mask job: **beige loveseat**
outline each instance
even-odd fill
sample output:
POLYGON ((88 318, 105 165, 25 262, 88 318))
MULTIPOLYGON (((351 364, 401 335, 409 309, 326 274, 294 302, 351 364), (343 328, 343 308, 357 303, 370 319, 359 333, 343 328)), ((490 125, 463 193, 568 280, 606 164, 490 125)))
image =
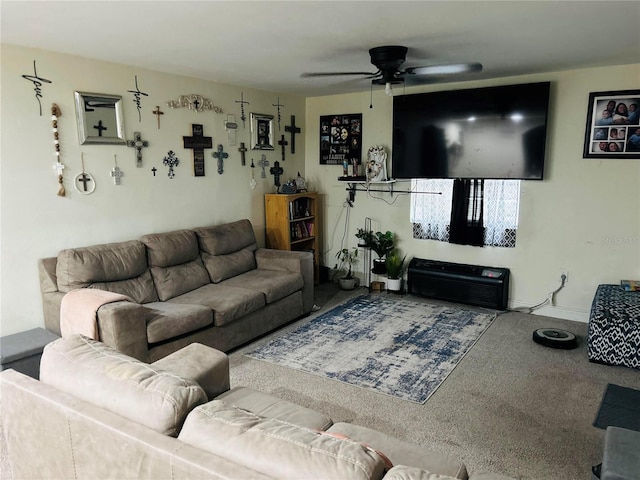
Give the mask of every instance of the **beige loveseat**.
POLYGON ((142 363, 98 342, 75 334, 48 344, 43 353, 39 381, 12 370, 0 372, 3 430, 14 479, 61 478, 91 479, 110 478, 162 479, 199 478, 240 479, 433 480, 505 480, 504 476, 478 473, 469 476, 463 463, 369 429, 345 423, 334 423, 326 415, 248 388, 229 388, 228 357, 223 353, 199 344, 192 344, 152 364, 142 363))
POLYGON ((295 252, 258 248, 252 225, 247 219, 221 225, 146 235, 138 240, 62 250, 56 257, 40 259, 39 269, 45 325, 48 330, 60 335, 60 311, 64 296, 73 290, 90 288, 125 295, 131 300, 108 303, 97 308, 97 332, 100 340, 122 352, 146 362, 155 361, 193 342, 198 342, 223 351, 229 350, 310 312, 313 306, 313 254, 309 252, 295 252))

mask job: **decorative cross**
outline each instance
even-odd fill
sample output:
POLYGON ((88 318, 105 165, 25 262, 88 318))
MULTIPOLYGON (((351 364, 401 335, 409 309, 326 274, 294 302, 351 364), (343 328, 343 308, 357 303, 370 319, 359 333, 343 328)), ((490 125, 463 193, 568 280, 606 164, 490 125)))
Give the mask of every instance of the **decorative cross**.
POLYGON ((240 147, 238 150, 241 154, 241 165, 244 166, 246 165, 245 154, 248 151, 246 147, 244 142, 241 142, 240 147))
POLYGON ((235 100, 236 103, 240 103, 241 107, 241 119, 243 123, 243 127, 247 128, 246 127, 246 117, 244 109, 244 104, 248 104, 251 102, 245 101, 243 99, 243 92, 241 92, 241 100, 235 100))
POLYGON ((279 191, 280 183, 280 176, 283 172, 283 170, 280 166, 279 162, 275 160, 274 165, 270 170, 270 174, 274 175, 274 183, 278 188, 279 191))
POLYGON ((158 168, 154 167, 151 170, 153 173, 154 178, 156 175, 157 169, 158 168))
POLYGON ((84 154, 85 153, 81 152, 82 173, 76 176, 75 181, 75 186, 78 191, 82 194, 87 195, 92 193, 95 189, 96 184, 94 179, 91 174, 90 174, 85 171, 84 158, 84 154), (81 188, 77 185, 82 182, 82 186, 81 188), (90 183, 90 185, 86 184, 90 183))
POLYGON ((277 106, 278 126, 279 131, 281 128, 281 115, 280 108, 285 106, 281 104, 280 105, 280 100, 278 96, 277 104, 272 104, 272 106, 277 106))
POLYGON ((213 152, 213 157, 217 158, 218 162, 218 168, 217 170, 219 174, 223 174, 223 162, 225 158, 228 158, 229 154, 223 151, 223 147, 220 143, 217 148, 217 152, 213 152))
POLYGON ((212 137, 205 137, 203 134, 203 126, 200 124, 192 124, 192 137, 183 136, 184 148, 193 150, 194 174, 197 177, 205 175, 204 154, 204 148, 212 148, 212 137))
POLYGON ((103 126, 103 124, 102 120, 99 120, 98 125, 93 126, 93 128, 98 130, 98 136, 101 137, 102 137, 102 133, 103 131, 108 129, 108 128, 103 126))
POLYGON ((121 178, 124 174, 119 168, 117 164, 117 157, 118 156, 114 155, 114 161, 115 165, 111 172, 111 175, 114 179, 114 184, 116 185, 120 185, 121 183, 121 178))
POLYGON ((78 176, 77 180, 83 184, 83 189, 86 193, 88 191, 87 184, 87 183, 92 181, 91 177, 86 173, 84 172, 78 176))
POLYGON ((161 111, 159 106, 156 106, 156 111, 155 109, 152 113, 157 116, 157 120, 158 130, 160 129, 160 115, 164 115, 164 112, 161 111))
POLYGON ((251 174, 250 187, 251 189, 255 189, 257 182, 256 182, 254 173, 255 169, 254 161, 252 158, 250 167, 251 169, 251 174))
POLYGON ((266 159, 266 155, 264 154, 262 154, 262 156, 260 160, 259 159, 258 164, 262 169, 261 174, 261 178, 266 178, 266 174, 265 169, 269 164, 268 160, 266 159))
POLYGON ((285 139, 284 134, 283 136, 282 134, 280 142, 279 140, 278 143, 281 147, 281 152, 282 160, 284 163, 285 159, 285 148, 288 144, 288 143, 285 139))
POLYGON ((299 133, 301 133, 301 129, 295 125, 295 116, 291 114, 291 125, 289 126, 285 126, 285 131, 290 133, 291 135, 291 153, 294 154, 295 152, 295 135, 299 133))
POLYGON ((61 162, 57 161, 53 166, 54 170, 56 170, 56 175, 61 176, 65 167, 61 162))
POLYGON ((148 141, 142 140, 140 132, 134 132, 134 139, 136 140, 131 140, 127 141, 127 146, 132 147, 136 149, 136 156, 137 162, 136 166, 141 169, 142 165, 142 148, 148 147, 149 144, 148 141))
POLYGON ((169 170, 168 175, 170 179, 173 179, 175 175, 174 171, 174 167, 179 165, 179 160, 175 155, 174 151, 169 151, 167 155, 167 156, 164 157, 163 162, 164 165, 169 167, 169 170))

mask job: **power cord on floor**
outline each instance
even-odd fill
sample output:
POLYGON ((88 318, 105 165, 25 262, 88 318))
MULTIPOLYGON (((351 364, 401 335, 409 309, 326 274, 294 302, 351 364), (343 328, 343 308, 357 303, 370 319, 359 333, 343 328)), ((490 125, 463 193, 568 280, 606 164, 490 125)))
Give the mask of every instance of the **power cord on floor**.
POLYGON ((555 296, 558 292, 564 288, 567 279, 566 275, 562 274, 561 277, 561 283, 559 287, 555 290, 549 293, 547 298, 542 302, 538 304, 531 307, 518 307, 511 309, 511 311, 525 313, 533 313, 533 311, 543 306, 548 304, 555 305, 555 296))

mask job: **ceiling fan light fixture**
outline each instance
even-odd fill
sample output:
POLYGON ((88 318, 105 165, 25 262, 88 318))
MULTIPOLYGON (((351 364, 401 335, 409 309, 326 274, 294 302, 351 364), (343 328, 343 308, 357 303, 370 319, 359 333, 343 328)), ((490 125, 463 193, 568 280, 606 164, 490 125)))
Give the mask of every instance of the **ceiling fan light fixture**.
POLYGON ((393 93, 390 81, 385 84, 385 94, 391 97, 393 96, 393 93))
POLYGON ((483 67, 480 63, 466 63, 462 64, 432 65, 431 66, 413 67, 407 69, 407 73, 421 75, 441 75, 465 73, 481 71, 483 67))

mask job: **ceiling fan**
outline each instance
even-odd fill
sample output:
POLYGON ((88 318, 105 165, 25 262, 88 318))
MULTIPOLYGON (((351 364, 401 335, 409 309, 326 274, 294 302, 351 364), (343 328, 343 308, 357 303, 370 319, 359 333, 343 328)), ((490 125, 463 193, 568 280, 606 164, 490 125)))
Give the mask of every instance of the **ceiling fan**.
POLYGON ((408 48, 403 46, 382 46, 369 49, 371 62, 378 70, 374 72, 319 72, 303 73, 300 77, 322 77, 356 75, 364 76, 371 79, 372 85, 385 85, 385 94, 392 96, 391 85, 401 84, 408 80, 413 84, 427 83, 431 81, 433 77, 482 71, 483 66, 479 63, 469 63, 434 65, 405 67, 403 71, 399 68, 405 62, 408 48))

